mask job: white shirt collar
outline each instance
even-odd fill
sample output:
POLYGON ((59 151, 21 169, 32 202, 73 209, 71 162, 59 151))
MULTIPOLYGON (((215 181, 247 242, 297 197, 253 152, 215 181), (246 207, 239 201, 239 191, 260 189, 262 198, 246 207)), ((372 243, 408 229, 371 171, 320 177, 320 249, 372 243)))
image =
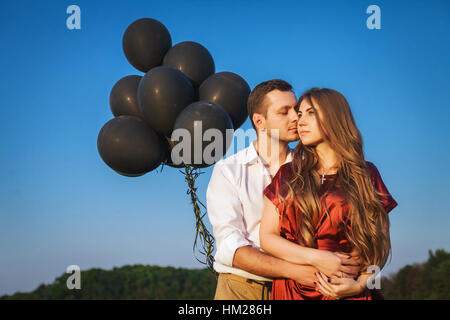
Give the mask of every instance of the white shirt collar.
MULTIPOLYGON (((247 149, 247 153, 244 162, 244 164, 253 164, 257 162, 259 157, 258 152, 257 154, 256 147, 257 139, 255 139, 251 141, 250 145, 247 149)), ((293 160, 293 150, 288 146, 288 153, 285 160, 284 164, 293 160)))

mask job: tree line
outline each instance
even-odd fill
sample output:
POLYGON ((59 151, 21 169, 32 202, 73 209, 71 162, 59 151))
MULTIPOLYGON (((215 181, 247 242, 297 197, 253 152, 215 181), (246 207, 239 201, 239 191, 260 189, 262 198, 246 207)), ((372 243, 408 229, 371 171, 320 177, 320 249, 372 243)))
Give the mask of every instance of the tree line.
MULTIPOLYGON (((32 292, 25 293, 19 292, 12 295, 3 295, 0 299, 55 299, 59 300, 74 299, 92 300, 97 299, 118 299, 149 300, 168 299, 172 300, 205 299, 213 299, 216 285, 216 276, 207 269, 190 269, 141 265, 127 265, 110 270, 105 270, 97 268, 81 271, 81 289, 68 290, 67 285, 67 280, 71 275, 66 273, 57 278, 50 284, 42 284, 32 292)), ((420 264, 407 265, 392 275, 381 278, 381 291, 386 299, 450 299, 450 254, 440 248, 434 252, 430 251, 428 260, 420 264)))

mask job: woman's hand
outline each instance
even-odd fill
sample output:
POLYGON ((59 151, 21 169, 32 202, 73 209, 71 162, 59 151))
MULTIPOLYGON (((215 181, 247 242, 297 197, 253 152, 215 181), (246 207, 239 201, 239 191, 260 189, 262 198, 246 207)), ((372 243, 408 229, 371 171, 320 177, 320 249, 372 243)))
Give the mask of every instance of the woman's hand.
POLYGON ((341 278, 333 277, 329 279, 327 276, 322 273, 316 273, 317 280, 315 289, 323 295, 333 299, 341 299, 345 297, 353 296, 357 296, 362 292, 364 288, 360 285, 358 281, 350 278, 341 278))
POLYGON ((347 255, 339 253, 334 253, 329 251, 321 250, 315 250, 313 255, 311 259, 311 264, 327 276, 334 277, 354 278, 358 276, 359 270, 359 263, 347 255))

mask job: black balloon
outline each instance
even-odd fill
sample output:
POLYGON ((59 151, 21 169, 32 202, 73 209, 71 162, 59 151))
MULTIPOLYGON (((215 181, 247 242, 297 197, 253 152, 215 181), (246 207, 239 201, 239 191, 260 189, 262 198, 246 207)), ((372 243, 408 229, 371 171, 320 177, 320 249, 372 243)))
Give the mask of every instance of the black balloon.
MULTIPOLYGON (((184 152, 183 145, 187 145, 182 138, 175 142, 174 148, 175 150, 174 154, 186 164, 190 164, 196 167, 204 168, 210 166, 224 156, 232 141, 233 126, 232 121, 228 113, 219 105, 211 102, 203 101, 199 101, 191 104, 183 110, 177 118, 174 126, 174 130, 179 129, 186 129, 190 137, 190 142, 189 147, 190 155, 184 152), (207 141, 204 136, 205 131, 213 128, 217 129, 220 132, 222 139, 217 141, 223 141, 217 149, 218 153, 213 150, 211 154, 214 161, 204 158, 205 154, 209 154, 212 149, 210 145, 216 142, 216 136, 207 141), (194 140, 198 142, 198 147, 196 148, 194 140), (205 148, 209 148, 208 152, 205 152, 205 148)), ((173 159, 177 162, 179 160, 173 159)))
POLYGON ((237 74, 230 72, 221 72, 210 76, 201 85, 199 89, 199 100, 210 101, 219 104, 228 112, 232 119, 234 128, 235 129, 239 128, 244 123, 248 115, 247 102, 251 89, 245 80, 237 74))
POLYGON ((121 175, 128 177, 138 177, 143 175, 147 173, 147 172, 140 173, 134 174, 129 174, 115 170, 114 171, 121 175))
POLYGON ((185 164, 181 162, 180 164, 176 165, 172 160, 171 154, 172 148, 170 144, 167 140, 168 139, 164 138, 165 144, 164 153, 163 164, 175 168, 184 168, 185 164))
POLYGON ((142 175, 158 167, 162 160, 164 153, 162 140, 144 121, 139 118, 132 116, 119 116, 112 119, 105 124, 100 131, 97 142, 98 152, 105 163, 114 170, 122 175, 135 176, 142 175))
POLYGON ((189 41, 179 43, 171 48, 164 57, 163 65, 173 67, 184 73, 192 82, 197 89, 204 80, 215 72, 215 66, 214 61, 210 53, 205 47, 198 43, 189 41))
POLYGON ((148 18, 142 18, 129 25, 124 34, 122 44, 125 55, 129 62, 137 69, 143 72, 147 72, 152 68, 161 65, 165 55, 172 45, 172 40, 169 32, 165 26, 160 22, 154 19, 148 18))
POLYGON ((195 91, 189 80, 178 70, 171 67, 162 66, 154 68, 147 73, 141 80, 138 89, 138 97, 139 107, 145 120, 154 130, 163 135, 170 137, 176 118, 183 109, 195 100, 195 91))
POLYGON ((137 75, 131 75, 123 78, 118 81, 113 87, 110 94, 110 108, 112 112, 115 117, 122 115, 129 115, 138 117, 142 118, 142 116, 138 105, 137 94, 138 86, 140 81, 142 77, 137 75))

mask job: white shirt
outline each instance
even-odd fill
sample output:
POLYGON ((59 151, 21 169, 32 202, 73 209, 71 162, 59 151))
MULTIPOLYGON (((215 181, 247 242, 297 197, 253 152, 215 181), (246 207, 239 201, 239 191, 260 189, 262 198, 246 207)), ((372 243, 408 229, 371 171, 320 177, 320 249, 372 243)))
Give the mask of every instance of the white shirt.
MULTIPOLYGON (((232 273, 247 278, 258 280, 270 281, 271 279, 252 274, 232 266, 234 255, 238 248, 249 245, 260 250, 259 231, 263 208, 264 199, 263 190, 271 182, 272 178, 268 168, 264 166, 262 158, 258 154, 255 147, 257 139, 251 142, 249 147, 242 150, 233 155, 218 161, 215 166, 207 190, 207 210, 209 219, 212 225, 217 248, 215 256, 214 269, 220 273, 232 273)), ((289 148, 285 163, 292 161, 292 150, 289 148)))

